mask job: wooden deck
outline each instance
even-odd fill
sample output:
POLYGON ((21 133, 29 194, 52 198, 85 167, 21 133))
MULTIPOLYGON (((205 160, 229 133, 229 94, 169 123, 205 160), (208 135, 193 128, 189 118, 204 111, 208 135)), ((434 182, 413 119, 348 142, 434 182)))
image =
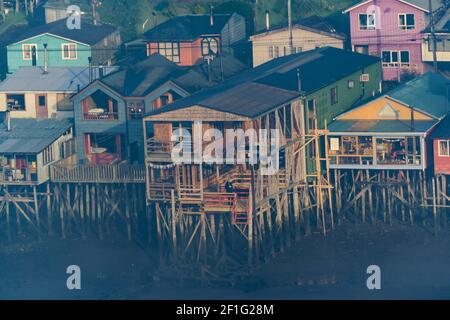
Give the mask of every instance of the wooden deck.
POLYGON ((131 165, 125 164, 103 165, 67 165, 57 164, 52 166, 51 167, 51 181, 59 183, 145 183, 146 170, 144 165, 131 165))

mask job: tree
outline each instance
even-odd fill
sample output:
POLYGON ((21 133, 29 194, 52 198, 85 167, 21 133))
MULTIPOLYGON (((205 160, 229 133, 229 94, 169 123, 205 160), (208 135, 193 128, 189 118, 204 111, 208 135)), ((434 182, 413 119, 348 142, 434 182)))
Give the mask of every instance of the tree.
POLYGON ((137 34, 137 27, 139 20, 140 9, 139 0, 110 0, 104 2, 102 6, 98 10, 102 19, 102 21, 110 23, 120 27, 121 31, 122 38, 126 41, 134 38, 137 34))
POLYGON ((215 8, 215 12, 220 13, 237 13, 243 16, 246 20, 246 28, 248 34, 254 34, 254 23, 253 25, 254 17, 254 12, 252 6, 248 3, 243 1, 235 0, 231 0, 233 1, 228 1, 220 4, 215 8))

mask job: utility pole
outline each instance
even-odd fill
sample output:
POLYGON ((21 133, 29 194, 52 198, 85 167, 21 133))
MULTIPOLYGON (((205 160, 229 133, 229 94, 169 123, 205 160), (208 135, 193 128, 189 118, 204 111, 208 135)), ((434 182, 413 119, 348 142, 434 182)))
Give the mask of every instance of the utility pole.
MULTIPOLYGON (((434 17, 432 4, 432 0, 428 0, 429 2, 430 23, 430 28, 432 41, 433 61, 434 72, 438 72, 437 57, 436 47, 437 45, 435 30, 434 21, 434 17)), ((430 39, 427 40, 430 41, 430 39)))
POLYGON ((289 54, 292 54, 293 52, 293 42, 292 23, 292 1, 290 0, 288 0, 288 21, 289 39, 289 54))
POLYGON ((258 12, 258 2, 259 2, 258 0, 254 0, 254 22, 253 20, 254 24, 254 34, 256 34, 258 30, 257 20, 258 12))

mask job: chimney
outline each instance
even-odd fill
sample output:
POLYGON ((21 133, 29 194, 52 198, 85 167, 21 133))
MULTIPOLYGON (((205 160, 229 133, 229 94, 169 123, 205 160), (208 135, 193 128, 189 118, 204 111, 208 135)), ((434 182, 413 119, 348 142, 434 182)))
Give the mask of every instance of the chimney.
POLYGON ((11 131, 11 123, 10 110, 7 110, 6 113, 6 120, 5 118, 6 122, 7 130, 8 132, 11 131))
POLYGON ((153 19, 153 27, 156 27, 157 25, 157 14, 155 11, 152 13, 153 19))
POLYGON ((267 9, 265 13, 266 25, 266 31, 269 31, 270 29, 270 14, 268 10, 267 9))
POLYGON ((90 57, 88 58, 89 64, 89 82, 90 84, 93 80, 93 74, 92 61, 92 57, 90 57))
POLYGON ((104 71, 103 66, 101 63, 99 66, 99 79, 102 79, 104 75, 104 71))
POLYGON ((44 48, 44 74, 47 74, 48 72, 48 51, 47 47, 48 47, 47 43, 45 43, 43 44, 44 48))
POLYGON ((213 13, 214 8, 211 4, 210 9, 210 25, 211 27, 214 26, 214 11, 213 13))

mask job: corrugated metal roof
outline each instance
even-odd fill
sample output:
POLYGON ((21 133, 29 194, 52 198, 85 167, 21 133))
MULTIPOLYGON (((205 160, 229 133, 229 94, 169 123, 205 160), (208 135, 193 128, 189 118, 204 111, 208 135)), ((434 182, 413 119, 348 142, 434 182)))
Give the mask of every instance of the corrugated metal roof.
POLYGON ((406 83, 387 93, 387 95, 401 102, 425 112, 435 117, 440 118, 449 112, 449 98, 448 94, 450 89, 450 80, 437 73, 428 73, 406 83))
POLYGON ((424 133, 431 129, 439 121, 414 121, 414 129, 411 128, 411 124, 409 121, 391 120, 334 120, 328 127, 330 133, 337 132, 360 133, 397 133, 424 133))
POLYGON ((203 35, 220 34, 223 28, 232 16, 231 14, 214 14, 214 23, 211 27, 210 20, 210 15, 192 15, 178 16, 164 22, 152 29, 146 32, 145 35, 146 39, 150 41, 170 41, 174 40, 178 41, 185 40, 194 40, 203 35))
POLYGON ((225 112, 253 118, 297 97, 314 92, 368 66, 379 63, 380 58, 330 47, 325 47, 314 50, 287 56, 273 60, 248 71, 240 74, 212 88, 207 89, 152 112, 150 115, 172 111, 198 105, 225 112), (299 93, 297 71, 300 70, 302 89, 299 93))
MULTIPOLYGON (((30 92, 34 91, 45 92, 76 92, 78 87, 82 88, 89 84, 89 69, 86 67, 48 67, 48 72, 44 73, 42 67, 21 67, 13 74, 8 76, 6 80, 0 83, 0 92, 30 92)), ((104 67, 104 73, 107 74, 112 71, 118 69, 115 67, 104 67)), ((94 79, 98 77, 98 68, 95 68, 94 79)))
POLYGON ((450 113, 446 118, 439 123, 433 132, 431 136, 432 138, 437 139, 450 139, 450 113))
POLYGON ((7 131, 6 125, 4 122, 0 124, 0 154, 37 154, 43 150, 67 131, 73 125, 71 119, 11 119, 11 130, 7 131))
POLYGON ((33 26, 21 31, 20 33, 8 42, 8 44, 21 42, 22 41, 37 36, 48 33, 85 44, 92 45, 96 44, 111 34, 117 31, 117 27, 107 24, 102 24, 94 25, 83 19, 81 29, 71 29, 67 28, 67 22, 65 18, 54 22, 37 26, 33 26))

